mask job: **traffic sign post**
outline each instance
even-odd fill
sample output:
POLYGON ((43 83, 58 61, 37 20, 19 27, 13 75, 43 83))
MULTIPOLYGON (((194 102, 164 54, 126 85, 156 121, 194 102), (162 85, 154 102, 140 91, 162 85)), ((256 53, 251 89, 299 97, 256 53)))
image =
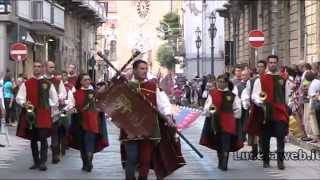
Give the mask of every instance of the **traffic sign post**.
POLYGON ((261 31, 257 30, 253 30, 249 32, 249 42, 248 40, 249 45, 253 48, 259 48, 263 46, 264 44, 264 33, 261 31))
POLYGON ((28 50, 26 45, 22 43, 21 43, 17 42, 19 43, 15 43, 10 46, 10 54, 11 60, 18 62, 19 62, 27 60, 28 50))

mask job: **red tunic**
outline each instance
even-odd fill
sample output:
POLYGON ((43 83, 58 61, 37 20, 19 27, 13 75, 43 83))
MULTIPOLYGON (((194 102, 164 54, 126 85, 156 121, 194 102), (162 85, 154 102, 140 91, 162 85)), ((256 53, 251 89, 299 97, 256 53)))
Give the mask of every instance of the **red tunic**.
POLYGON ((216 89, 215 89, 211 91, 210 94, 212 98, 212 102, 216 108, 216 111, 219 115, 219 120, 221 128, 222 131, 227 133, 234 134, 236 133, 236 125, 233 110, 232 108, 233 102, 232 100, 231 105, 231 109, 222 109, 223 99, 223 92, 220 91, 216 89))
MULTIPOLYGON (((29 101, 33 104, 35 108, 36 120, 36 127, 39 128, 51 128, 52 121, 50 112, 50 108, 39 107, 39 100, 40 102, 39 95, 39 86, 39 80, 35 79, 36 78, 31 78, 25 82, 26 89, 26 93, 27 101, 29 101)), ((43 101, 49 101, 49 99, 47 99, 43 101)))
POLYGON ((282 77, 280 80, 282 82, 276 82, 272 79, 274 75, 266 74, 265 74, 260 77, 261 84, 261 88, 267 95, 267 97, 266 102, 271 104, 272 110, 272 119, 275 120, 279 121, 288 122, 288 117, 287 108, 285 102, 276 102, 274 101, 275 97, 274 98, 275 83, 279 83, 278 85, 281 87, 280 90, 283 91, 283 96, 285 93, 284 94, 285 88, 285 81, 282 77))
MULTIPOLYGON (((85 110, 83 109, 85 105, 85 99, 89 91, 90 90, 85 90, 79 89, 81 90, 77 90, 74 94, 75 100, 75 104, 77 109, 80 114, 81 118, 82 128, 87 131, 94 133, 98 133, 99 132, 98 117, 98 113, 96 110, 92 109, 85 110)), ((91 100, 94 101, 94 98, 91 100)))
POLYGON ((243 141, 237 136, 236 129, 236 124, 233 111, 233 103, 235 95, 231 92, 223 92, 216 89, 209 91, 212 98, 212 102, 216 109, 216 114, 215 118, 218 118, 218 127, 215 128, 218 133, 214 133, 212 129, 214 123, 211 118, 212 117, 207 117, 204 124, 201 135, 199 144, 207 147, 211 149, 218 150, 221 148, 220 139, 220 133, 226 133, 231 134, 230 145, 230 151, 233 152, 238 150, 243 147, 243 141))
MULTIPOLYGON (((40 107, 40 101, 39 96, 40 90, 39 92, 40 87, 39 80, 38 80, 34 78, 31 78, 25 82, 26 92, 26 100, 31 102, 31 103, 35 108, 35 122, 36 128, 51 128, 52 122, 50 108, 44 107, 40 107)), ((20 137, 27 139, 30 139, 30 135, 27 130, 28 129, 28 125, 26 117, 26 113, 24 109, 20 115, 20 119, 16 134, 19 138, 20 137)), ((49 99, 40 99, 43 101, 49 101, 49 99)))
POLYGON ((79 77, 75 76, 72 76, 68 77, 68 86, 72 87, 71 88, 75 86, 76 84, 77 78, 79 77))

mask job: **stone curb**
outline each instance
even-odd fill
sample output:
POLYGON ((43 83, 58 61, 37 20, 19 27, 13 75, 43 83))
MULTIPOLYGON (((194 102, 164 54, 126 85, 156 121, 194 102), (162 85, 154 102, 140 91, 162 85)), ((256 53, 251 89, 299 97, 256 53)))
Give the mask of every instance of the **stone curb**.
POLYGON ((304 141, 300 140, 302 139, 297 138, 292 135, 289 135, 288 138, 289 143, 291 143, 295 145, 306 149, 312 151, 310 150, 315 150, 320 151, 320 144, 318 143, 312 143, 304 141))

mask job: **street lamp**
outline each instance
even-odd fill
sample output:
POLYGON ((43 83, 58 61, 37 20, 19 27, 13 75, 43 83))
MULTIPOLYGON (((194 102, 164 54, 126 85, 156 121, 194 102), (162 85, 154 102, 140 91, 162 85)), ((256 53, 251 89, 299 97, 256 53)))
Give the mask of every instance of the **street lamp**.
POLYGON ((199 78, 200 74, 199 75, 200 68, 200 57, 199 50, 201 46, 201 37, 200 39, 201 35, 201 31, 199 27, 198 26, 195 32, 197 37, 195 38, 197 38, 195 42, 196 43, 197 53, 197 75, 199 78))
POLYGON ((208 29, 211 41, 211 74, 214 75, 214 39, 216 35, 217 29, 215 25, 216 19, 215 11, 212 11, 212 12, 209 17, 210 21, 210 25, 209 29, 208 29))

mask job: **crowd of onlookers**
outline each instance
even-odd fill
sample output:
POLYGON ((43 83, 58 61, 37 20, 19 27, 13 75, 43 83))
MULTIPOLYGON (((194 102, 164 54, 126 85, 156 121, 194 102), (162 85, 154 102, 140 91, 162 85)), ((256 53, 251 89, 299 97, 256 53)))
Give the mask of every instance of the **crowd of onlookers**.
MULTIPOLYGON (((310 141, 314 143, 320 142, 320 63, 309 64, 309 62, 301 65, 282 66, 280 73, 286 80, 286 95, 285 99, 288 106, 288 110, 290 117, 289 129, 291 134, 299 138, 304 141, 310 141)), ((174 92, 174 102, 179 105, 198 107, 202 107, 204 104, 210 90, 215 84, 215 77, 212 75, 208 75, 201 78, 198 76, 186 82, 182 85, 175 85, 174 92)), ((241 82, 246 82, 258 75, 256 68, 250 68, 247 66, 236 65, 230 74, 230 79, 235 87, 241 82)), ((242 98, 240 94, 238 98, 242 98)))
POLYGON ((5 112, 5 117, 4 117, 6 126, 10 126, 15 127, 17 124, 21 108, 15 101, 15 97, 18 91, 19 87, 26 79, 22 74, 19 74, 17 78, 15 79, 14 79, 12 74, 8 69, 3 79, 0 83, 0 92, 1 96, 3 99, 2 104, 2 108, 3 106, 6 113, 5 112))

